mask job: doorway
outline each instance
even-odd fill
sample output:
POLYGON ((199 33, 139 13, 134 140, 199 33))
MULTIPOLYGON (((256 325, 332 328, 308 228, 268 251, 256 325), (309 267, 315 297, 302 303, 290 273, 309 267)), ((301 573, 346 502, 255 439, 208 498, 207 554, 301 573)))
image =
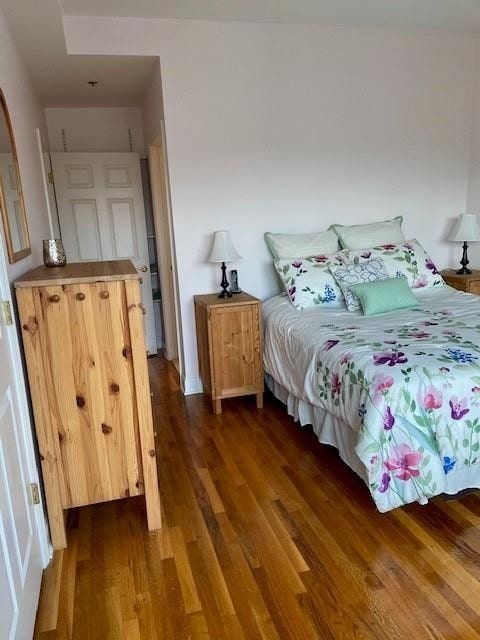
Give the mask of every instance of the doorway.
POLYGON ((165 355, 166 359, 172 361, 180 376, 182 372, 182 363, 179 357, 179 342, 181 334, 181 328, 179 320, 179 299, 177 285, 175 252, 170 200, 168 168, 163 121, 162 120, 161 134, 150 144, 148 149, 154 220, 156 231, 157 252, 159 259, 159 270, 162 295, 162 304, 164 325, 165 355))

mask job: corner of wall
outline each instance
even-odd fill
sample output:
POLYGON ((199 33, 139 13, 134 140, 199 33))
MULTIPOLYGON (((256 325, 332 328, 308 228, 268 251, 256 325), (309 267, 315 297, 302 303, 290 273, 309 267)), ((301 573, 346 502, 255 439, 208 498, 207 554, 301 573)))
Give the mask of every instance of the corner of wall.
POLYGON ((183 373, 181 379, 181 387, 184 395, 191 395, 203 393, 203 387, 201 379, 198 377, 191 377, 187 378, 183 373))

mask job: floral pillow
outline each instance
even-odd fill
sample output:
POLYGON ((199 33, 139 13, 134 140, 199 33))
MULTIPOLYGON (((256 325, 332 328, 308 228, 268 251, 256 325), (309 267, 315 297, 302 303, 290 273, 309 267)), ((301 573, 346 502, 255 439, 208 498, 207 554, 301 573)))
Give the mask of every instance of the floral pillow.
POLYGON ((344 252, 338 252, 333 254, 317 255, 304 258, 275 260, 274 263, 283 285, 292 303, 298 311, 320 305, 342 306, 344 301, 342 293, 330 271, 330 266, 346 264, 349 260, 344 252))
POLYGON ((384 263, 381 259, 372 259, 367 261, 354 264, 346 264, 339 266, 333 265, 330 269, 345 298, 346 304, 349 311, 355 311, 360 309, 361 305, 359 298, 353 292, 351 288, 353 285, 384 280, 388 278, 384 263))
POLYGON ((414 239, 408 241, 392 244, 386 244, 368 249, 349 251, 348 255, 353 263, 357 263, 374 258, 382 259, 389 277, 406 276, 410 288, 415 289, 443 285, 444 281, 432 260, 418 241, 414 239))

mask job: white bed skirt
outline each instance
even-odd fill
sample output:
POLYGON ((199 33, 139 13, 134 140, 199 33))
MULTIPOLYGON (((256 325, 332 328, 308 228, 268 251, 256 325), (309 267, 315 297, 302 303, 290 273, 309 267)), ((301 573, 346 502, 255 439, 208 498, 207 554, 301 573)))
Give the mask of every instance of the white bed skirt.
POLYGON ((368 485, 366 469, 355 452, 356 434, 347 424, 324 409, 316 407, 305 401, 299 399, 291 393, 270 375, 266 372, 265 377, 266 385, 276 398, 286 405, 288 413, 302 426, 311 425, 319 441, 324 444, 330 445, 336 448, 342 460, 368 485))

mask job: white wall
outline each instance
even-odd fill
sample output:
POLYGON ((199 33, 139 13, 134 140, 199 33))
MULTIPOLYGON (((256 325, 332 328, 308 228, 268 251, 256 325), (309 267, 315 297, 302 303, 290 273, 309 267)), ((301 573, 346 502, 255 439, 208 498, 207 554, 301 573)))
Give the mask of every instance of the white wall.
POLYGON ((214 229, 229 228, 243 260, 238 262, 240 287, 263 298, 277 292, 277 283, 263 239, 264 231, 305 232, 327 228, 332 222, 349 223, 367 222, 404 214, 406 237, 417 237, 430 250, 442 268, 457 259, 456 250, 444 240, 454 217, 466 207, 474 69, 474 39, 469 35, 430 32, 186 21, 65 17, 68 50, 74 53, 143 54, 160 55, 183 330, 187 389, 197 388, 198 376, 192 295, 217 289, 221 270, 205 262, 214 229))
MULTIPOLYGON (((42 263, 42 240, 50 236, 48 224, 40 160, 35 131, 36 126, 41 129, 43 141, 47 140, 44 115, 33 89, 27 70, 17 49, 12 35, 3 13, 0 8, 0 87, 4 93, 13 127, 32 249, 32 254, 13 265, 8 266, 9 279, 12 281, 30 269, 42 263)), ((3 229, 0 222, 0 230, 6 256, 7 254, 3 229)))
POLYGON ((138 107, 113 107, 111 108, 46 108, 45 113, 48 127, 49 145, 49 150, 56 152, 68 151, 77 152, 114 152, 133 151, 142 155, 146 153, 143 133, 142 116, 142 110, 138 107))
MULTIPOLYGON (((480 41, 477 39, 476 46, 475 65, 474 88, 473 112, 471 142, 468 187, 466 211, 469 212, 480 214, 480 41)), ((469 250, 470 267, 474 267, 478 268, 480 265, 480 243, 472 243, 469 250)), ((456 261, 460 261, 462 247, 458 246, 456 252, 456 261)))

